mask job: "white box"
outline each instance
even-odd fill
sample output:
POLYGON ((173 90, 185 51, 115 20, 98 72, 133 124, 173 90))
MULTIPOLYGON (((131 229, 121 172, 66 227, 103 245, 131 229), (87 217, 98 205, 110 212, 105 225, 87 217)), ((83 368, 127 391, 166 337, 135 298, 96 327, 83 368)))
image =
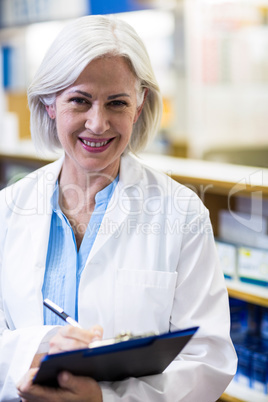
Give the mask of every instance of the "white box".
POLYGON ((268 221, 266 217, 234 211, 222 210, 219 213, 219 238, 225 241, 241 245, 245 245, 251 247, 258 247, 268 249, 268 221))
POLYGON ((263 249, 259 249, 250 247, 238 247, 237 264, 237 270, 239 279, 246 282, 268 286, 268 251, 263 249))
POLYGON ((217 240, 216 241, 216 245, 219 257, 221 267, 223 271, 225 277, 232 279, 236 277, 236 262, 237 250, 235 245, 217 240))

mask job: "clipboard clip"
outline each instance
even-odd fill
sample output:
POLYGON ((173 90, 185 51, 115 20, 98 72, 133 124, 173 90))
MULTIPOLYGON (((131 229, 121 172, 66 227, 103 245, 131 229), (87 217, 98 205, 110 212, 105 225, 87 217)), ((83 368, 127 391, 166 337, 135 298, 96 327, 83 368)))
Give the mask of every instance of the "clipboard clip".
POLYGON ((133 335, 131 332, 127 331, 126 332, 122 332, 118 334, 115 338, 111 338, 102 340, 97 340, 90 343, 89 342, 88 348, 93 348, 102 346, 106 346, 114 344, 131 340, 133 340, 147 337, 159 335, 159 333, 155 332, 151 332, 145 333, 141 335, 133 335))

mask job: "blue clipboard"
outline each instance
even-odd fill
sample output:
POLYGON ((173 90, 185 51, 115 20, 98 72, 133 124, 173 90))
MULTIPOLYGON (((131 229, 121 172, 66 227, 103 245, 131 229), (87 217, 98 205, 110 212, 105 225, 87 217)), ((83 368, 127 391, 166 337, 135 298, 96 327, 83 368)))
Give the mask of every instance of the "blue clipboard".
POLYGON ((35 377, 32 383, 53 387, 58 387, 57 378, 58 374, 62 371, 68 371, 75 375, 92 377, 97 381, 118 381, 130 377, 140 377, 162 373, 165 369, 175 358, 189 341, 196 332, 199 327, 192 327, 185 330, 170 332, 164 334, 140 337, 127 340, 109 345, 70 351, 62 353, 53 354, 45 356, 35 377))

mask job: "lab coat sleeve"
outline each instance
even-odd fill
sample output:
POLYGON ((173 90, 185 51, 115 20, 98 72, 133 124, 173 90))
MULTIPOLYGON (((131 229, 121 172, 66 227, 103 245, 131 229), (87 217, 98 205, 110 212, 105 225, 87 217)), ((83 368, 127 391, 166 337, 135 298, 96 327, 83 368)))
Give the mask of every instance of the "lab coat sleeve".
MULTIPOLYGON (((1 192, 0 199, 0 220, 1 224, 0 239, 0 401, 13 401, 20 400, 16 390, 16 384, 28 370, 36 353, 42 353, 48 351, 48 343, 50 338, 58 328, 56 327, 39 325, 11 330, 8 323, 3 304, 2 293, 2 273, 3 251, 5 243, 6 230, 8 225, 8 219, 11 212, 6 206, 3 192, 1 192)), ((23 311, 18 311, 18 314, 23 314, 23 311)))
POLYGON ((43 347, 43 351, 48 344, 48 340, 53 334, 55 330, 55 327, 43 326, 36 326, 14 330, 4 329, 5 325, 5 320, 2 310, 1 314, 0 357, 0 401, 15 401, 18 397, 16 389, 16 385, 18 382, 29 369, 35 354, 41 352, 40 346, 43 347))
POLYGON ((235 352, 229 336, 230 318, 228 303, 228 297, 222 273, 219 264, 210 222, 207 209, 205 213, 197 217, 184 227, 185 231, 182 242, 177 270, 178 276, 176 289, 170 321, 170 330, 182 329, 193 326, 200 326, 199 330, 182 352, 162 374, 138 379, 132 378, 120 382, 108 383, 101 383, 104 402, 139 402, 143 401, 166 402, 215 402, 225 390, 235 373, 237 361, 235 352))

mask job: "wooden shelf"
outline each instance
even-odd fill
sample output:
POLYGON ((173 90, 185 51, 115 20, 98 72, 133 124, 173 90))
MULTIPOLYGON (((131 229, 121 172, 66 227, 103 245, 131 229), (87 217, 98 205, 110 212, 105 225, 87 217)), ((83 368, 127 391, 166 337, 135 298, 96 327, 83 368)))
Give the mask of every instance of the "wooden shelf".
POLYGON ((56 159, 55 155, 49 155, 46 157, 38 157, 34 152, 32 144, 27 141, 22 142, 23 145, 18 153, 12 152, 7 150, 6 152, 0 150, 0 188, 4 187, 17 175, 30 173, 30 172, 35 170, 56 159))
MULTIPOLYGON (((268 169, 230 164, 174 157, 162 155, 144 153, 139 158, 143 163, 156 169, 165 172, 176 180, 183 184, 188 185, 192 188, 195 186, 197 191, 200 187, 205 188, 205 191, 212 194, 217 194, 230 195, 230 190, 237 192, 247 195, 251 192, 262 191, 263 196, 268 197, 268 169)), ((42 157, 37 156, 35 151, 31 143, 22 143, 15 150, 0 150, 0 159, 7 158, 17 160, 23 160, 39 161, 47 163, 58 158, 61 154, 53 154, 42 157)))
POLYGON ((250 303, 256 304, 264 307, 268 307, 268 288, 256 285, 252 285, 241 282, 237 280, 226 280, 226 283, 229 295, 231 297, 240 299, 250 303))
POLYGON ((220 401, 225 402, 267 402, 268 400, 268 395, 265 395, 250 388, 239 384, 234 381, 232 381, 222 396, 221 395, 220 401))
POLYGON ((232 396, 225 393, 224 393, 218 401, 219 402, 245 402, 242 400, 232 396))
POLYGON ((48 152, 44 155, 38 155, 33 145, 32 141, 25 140, 19 142, 17 148, 13 149, 14 150, 4 148, 0 149, 0 160, 6 161, 21 162, 19 161, 28 162, 34 162, 39 163, 43 165, 54 161, 62 155, 62 152, 56 153, 48 152))
POLYGON ((268 307, 268 299, 256 296, 243 292, 233 289, 228 288, 228 293, 230 297, 236 298, 250 303, 259 305, 264 307, 268 307))
POLYGON ((141 158, 146 164, 158 170, 160 170, 168 174, 176 180, 183 184, 191 186, 196 186, 197 190, 201 186, 205 186, 207 192, 215 194, 223 194, 229 196, 233 194, 248 195, 252 192, 262 191, 263 196, 268 197, 268 169, 264 168, 214 162, 191 159, 186 159, 160 155, 150 154, 143 154, 141 158))

